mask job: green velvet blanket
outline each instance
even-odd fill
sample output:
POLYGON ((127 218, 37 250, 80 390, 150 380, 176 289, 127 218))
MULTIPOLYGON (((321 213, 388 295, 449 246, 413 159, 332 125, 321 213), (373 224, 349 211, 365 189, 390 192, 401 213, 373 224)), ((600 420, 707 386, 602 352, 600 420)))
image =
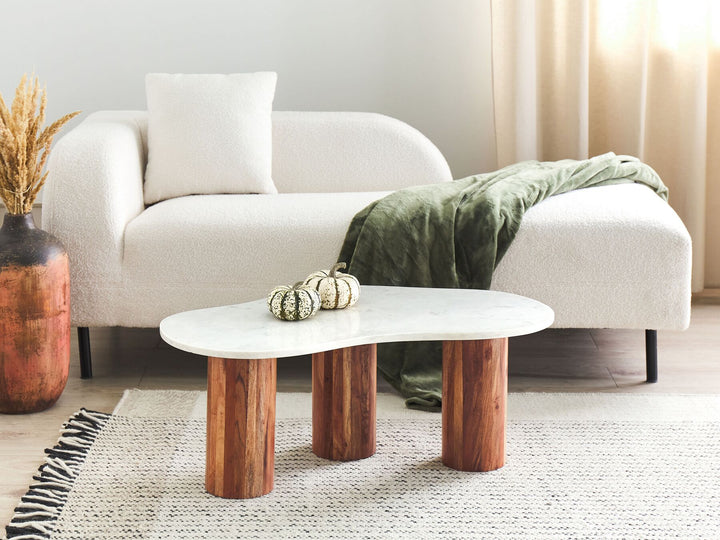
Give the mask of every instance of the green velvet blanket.
MULTIPOLYGON (((565 160, 554 162, 527 161, 506 167, 498 171, 454 181, 403 189, 371 204, 353 217, 338 260, 348 263, 348 271, 359 279, 361 284, 450 288, 467 288, 486 289, 490 287, 493 270, 506 252, 518 230, 526 210, 550 196, 585 187, 632 182, 645 184, 667 200, 667 189, 654 171, 636 158, 607 153, 588 160, 565 160)), ((435 411, 441 406, 441 344, 437 342, 385 343, 378 346, 378 368, 382 375, 406 397, 406 406, 435 411)))

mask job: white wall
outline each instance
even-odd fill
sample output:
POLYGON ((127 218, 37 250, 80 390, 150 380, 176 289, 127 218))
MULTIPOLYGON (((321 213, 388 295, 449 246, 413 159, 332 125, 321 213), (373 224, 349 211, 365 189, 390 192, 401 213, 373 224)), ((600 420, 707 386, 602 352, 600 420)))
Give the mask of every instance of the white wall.
POLYGON ((34 71, 48 86, 50 120, 77 108, 86 113, 104 109, 145 109, 144 74, 150 71, 200 73, 270 70, 279 72, 275 110, 353 110, 381 112, 401 119, 423 131, 444 153, 456 178, 496 168, 493 138, 490 65, 490 0, 119 0, 3 0, 0 6, 3 27, 0 37, 0 92, 9 100, 23 72, 34 71))

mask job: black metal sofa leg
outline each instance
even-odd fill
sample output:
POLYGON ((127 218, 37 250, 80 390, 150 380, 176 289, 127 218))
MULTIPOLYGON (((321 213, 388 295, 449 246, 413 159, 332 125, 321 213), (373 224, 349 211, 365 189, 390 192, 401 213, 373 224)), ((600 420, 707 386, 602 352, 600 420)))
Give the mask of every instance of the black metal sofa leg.
POLYGON ((647 376, 646 381, 648 383, 654 383, 658 381, 657 360, 657 330, 645 330, 646 356, 646 372, 647 376))
POLYGON ((92 368, 90 342, 89 329, 88 327, 78 327, 78 338, 81 374, 81 379, 88 379, 92 378, 92 368))

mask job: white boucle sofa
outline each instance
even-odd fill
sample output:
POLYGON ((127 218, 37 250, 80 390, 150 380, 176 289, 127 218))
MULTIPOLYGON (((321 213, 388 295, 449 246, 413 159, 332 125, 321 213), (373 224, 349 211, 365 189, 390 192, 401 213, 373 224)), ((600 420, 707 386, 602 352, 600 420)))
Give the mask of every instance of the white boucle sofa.
MULTIPOLYGON (((165 316, 185 310, 263 298, 274 285, 296 282, 315 270, 329 267, 337 258, 349 221, 358 210, 391 191, 414 185, 451 181, 451 172, 441 152, 421 133, 398 120, 372 113, 273 112, 273 178, 279 195, 199 195, 171 199, 146 207, 143 201, 143 177, 146 161, 147 112, 118 111, 94 113, 59 141, 52 152, 43 203, 43 227, 64 242, 71 260, 72 323, 79 327, 84 376, 90 376, 88 326, 156 327, 165 316)), ((494 273, 492 288, 529 296, 548 304, 556 312, 555 327, 593 328, 684 329, 689 325, 691 245, 688 233, 676 213, 652 191, 643 185, 629 184, 583 189, 549 199, 528 210, 516 239, 494 273)), ((654 332, 648 332, 648 380, 654 380, 654 332)))

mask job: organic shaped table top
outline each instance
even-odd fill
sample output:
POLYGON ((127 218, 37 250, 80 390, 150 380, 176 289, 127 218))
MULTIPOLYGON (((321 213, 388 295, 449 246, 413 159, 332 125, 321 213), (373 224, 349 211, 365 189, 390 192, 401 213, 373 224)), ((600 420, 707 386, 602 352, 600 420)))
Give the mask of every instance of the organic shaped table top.
POLYGON ((362 286, 359 300, 354 306, 340 310, 321 310, 313 317, 300 321, 280 321, 268 311, 265 299, 239 304, 183 312, 166 318, 159 324, 162 339, 176 348, 205 356, 252 359, 294 356, 371 343, 436 340, 468 340, 489 339, 529 334, 551 326, 555 315, 548 306, 528 298, 503 292, 471 289, 447 289, 375 286, 362 286))

